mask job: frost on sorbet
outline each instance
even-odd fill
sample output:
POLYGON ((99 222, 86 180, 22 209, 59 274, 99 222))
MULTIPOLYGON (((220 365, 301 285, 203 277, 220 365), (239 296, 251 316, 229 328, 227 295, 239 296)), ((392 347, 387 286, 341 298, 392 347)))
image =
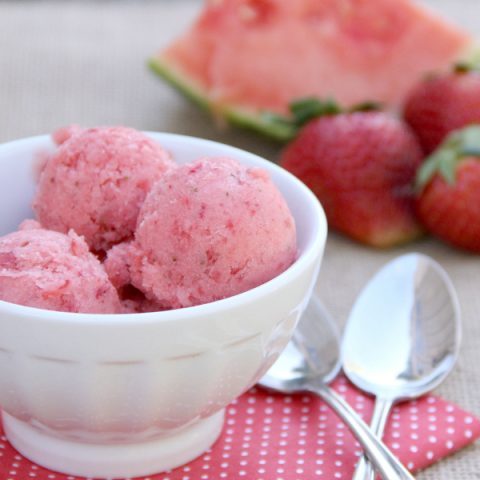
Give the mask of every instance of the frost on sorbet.
POLYGON ((167 171, 175 165, 169 154, 157 143, 142 133, 126 127, 107 127, 82 130, 78 127, 69 127, 56 132, 53 136, 58 145, 56 151, 50 156, 41 173, 33 207, 39 221, 46 228, 66 233, 70 229, 83 236, 92 250, 97 252, 106 251, 113 245, 132 238, 140 208, 150 188, 167 171))
POLYGON ((247 168, 228 158, 205 158, 193 163, 181 166, 166 173, 148 195, 140 211, 135 238, 128 253, 122 261, 127 264, 131 283, 148 297, 169 308, 187 307, 220 299, 240 293, 257 286, 275 277, 291 265, 296 256, 296 233, 294 220, 284 199, 264 170, 247 168))
POLYGON ((117 293, 99 261, 90 251, 84 240, 71 230, 66 234, 42 229, 36 221, 28 220, 21 225, 21 229, 0 238, 0 299, 6 301, 26 306, 66 312, 97 313, 120 313, 122 309, 117 293))

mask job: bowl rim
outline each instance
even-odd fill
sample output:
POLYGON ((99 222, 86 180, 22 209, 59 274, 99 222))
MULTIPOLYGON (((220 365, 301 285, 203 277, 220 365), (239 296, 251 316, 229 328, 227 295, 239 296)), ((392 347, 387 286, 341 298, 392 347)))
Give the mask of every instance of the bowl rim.
MULTIPOLYGON (((273 170, 276 174, 284 177, 309 202, 316 213, 315 218, 314 232, 312 239, 292 264, 284 271, 272 279, 244 292, 208 303, 176 309, 162 311, 139 313, 125 313, 115 314, 64 312, 20 305, 0 300, 0 313, 31 318, 42 321, 91 325, 91 324, 122 325, 145 323, 158 323, 174 321, 185 319, 191 320, 196 317, 202 317, 208 314, 216 314, 250 303, 260 297, 268 295, 288 283, 290 277, 295 278, 310 265, 320 258, 326 242, 327 234, 327 222, 325 212, 318 199, 308 187, 295 176, 275 163, 259 155, 237 147, 213 140, 187 135, 166 132, 144 131, 142 132, 156 140, 167 138, 178 141, 185 141, 203 145, 224 148, 226 157, 230 152, 241 157, 250 157, 256 162, 266 165, 266 171, 273 170)), ((15 148, 26 142, 47 144, 51 138, 50 134, 22 138, 0 144, 0 151, 11 148, 15 148)))

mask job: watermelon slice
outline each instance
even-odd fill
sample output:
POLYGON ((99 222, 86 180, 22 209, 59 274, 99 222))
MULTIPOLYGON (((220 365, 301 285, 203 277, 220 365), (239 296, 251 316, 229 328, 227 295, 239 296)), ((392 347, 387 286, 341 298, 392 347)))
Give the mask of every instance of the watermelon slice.
POLYGON ((225 118, 233 123, 261 131, 281 140, 288 139, 292 130, 262 113, 267 111, 286 115, 291 101, 304 97, 334 97, 344 108, 367 101, 374 101, 395 109, 399 108, 407 92, 417 80, 428 72, 444 69, 461 56, 471 44, 471 36, 435 14, 409 0, 210 0, 190 30, 170 46, 152 58, 150 64, 153 70, 192 99, 218 117, 225 118))

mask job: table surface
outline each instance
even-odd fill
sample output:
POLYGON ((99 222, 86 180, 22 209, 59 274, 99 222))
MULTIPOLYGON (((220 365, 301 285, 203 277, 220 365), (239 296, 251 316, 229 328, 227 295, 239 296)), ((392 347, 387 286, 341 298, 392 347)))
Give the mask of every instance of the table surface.
MULTIPOLYGON (((146 60, 152 53, 166 45, 192 21, 201 4, 199 0, 142 0, 64 1, 58 0, 16 1, 0 0, 0 142, 37 134, 48 133, 59 126, 75 123, 86 126, 122 124, 145 130, 167 131, 204 137, 232 144, 257 153, 275 161, 279 152, 278 147, 247 132, 232 130, 218 131, 208 117, 153 76, 146 66, 146 60)), ((338 320, 340 326, 344 324, 355 297, 371 275, 387 261, 400 254, 410 251, 423 252, 438 260, 450 274, 459 294, 463 317, 464 338, 460 357, 454 373, 435 392, 476 414, 480 415, 480 376, 476 367, 480 364, 480 294, 480 257, 454 250, 432 239, 425 239, 401 248, 379 251, 364 247, 331 233, 328 240, 323 264, 317 288, 324 302, 338 320)), ((480 441, 419 474, 418 479, 479 479, 480 465, 480 441)), ((476 0, 421 0, 475 33, 480 27, 480 2, 476 0)))

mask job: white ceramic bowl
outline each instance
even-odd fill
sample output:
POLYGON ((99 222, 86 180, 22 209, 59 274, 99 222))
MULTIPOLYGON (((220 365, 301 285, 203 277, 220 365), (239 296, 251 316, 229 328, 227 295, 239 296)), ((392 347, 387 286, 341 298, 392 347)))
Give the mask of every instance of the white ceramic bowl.
MULTIPOLYGON (((14 447, 31 460, 48 468, 70 474, 94 477, 130 477, 150 474, 179 466, 204 452, 216 439, 221 431, 225 406, 257 381, 275 360, 288 341, 313 289, 323 252, 327 231, 324 213, 316 198, 300 181, 274 164, 247 152, 215 142, 171 134, 149 133, 174 155, 178 162, 188 162, 205 155, 232 157, 247 165, 265 168, 285 197, 296 221, 299 255, 295 263, 284 273, 257 288, 223 300, 189 308, 155 313, 120 315, 105 315, 64 313, 26 307, 0 301, 0 397, 5 433, 14 447)), ((36 159, 39 153, 53 148, 49 136, 39 136, 0 145, 0 235, 15 230, 21 220, 32 216, 30 206, 35 186, 36 159)))

